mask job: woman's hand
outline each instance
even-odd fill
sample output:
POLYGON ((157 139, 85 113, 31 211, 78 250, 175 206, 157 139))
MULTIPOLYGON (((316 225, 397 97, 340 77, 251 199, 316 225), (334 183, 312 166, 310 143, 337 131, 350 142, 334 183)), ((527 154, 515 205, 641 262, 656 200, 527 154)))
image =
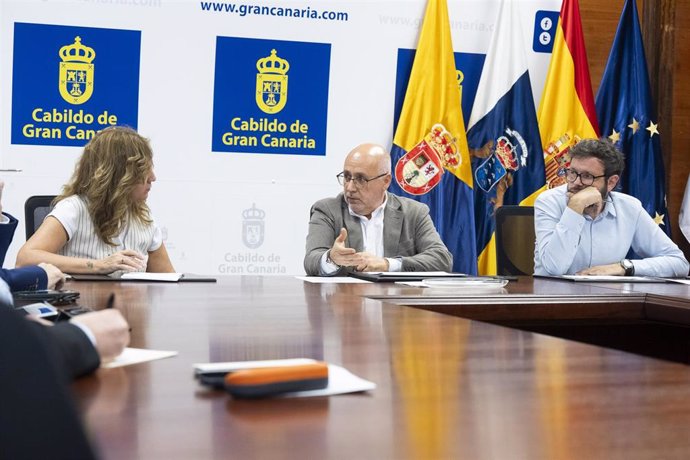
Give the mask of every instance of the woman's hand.
POLYGON ((105 258, 95 261, 93 265, 94 271, 99 274, 109 274, 118 271, 130 272, 139 271, 146 271, 146 258, 141 254, 132 250, 121 250, 105 258))

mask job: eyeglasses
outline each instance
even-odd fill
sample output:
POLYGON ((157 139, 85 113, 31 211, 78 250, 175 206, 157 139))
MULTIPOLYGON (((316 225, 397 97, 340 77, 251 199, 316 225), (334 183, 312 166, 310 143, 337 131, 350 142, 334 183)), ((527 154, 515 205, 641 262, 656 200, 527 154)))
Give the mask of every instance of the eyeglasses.
POLYGON ((367 178, 361 175, 357 175, 353 176, 346 172, 342 172, 338 174, 337 173, 336 177, 340 185, 344 185, 351 181, 353 181, 356 188, 361 188, 366 187, 369 182, 386 176, 390 173, 386 172, 375 177, 371 178, 367 178))
POLYGON ((587 172, 579 173, 570 168, 565 168, 564 172, 567 182, 574 183, 577 179, 579 177, 582 184, 586 186, 589 186, 593 184, 595 180, 602 177, 606 177, 606 174, 595 176, 587 172))

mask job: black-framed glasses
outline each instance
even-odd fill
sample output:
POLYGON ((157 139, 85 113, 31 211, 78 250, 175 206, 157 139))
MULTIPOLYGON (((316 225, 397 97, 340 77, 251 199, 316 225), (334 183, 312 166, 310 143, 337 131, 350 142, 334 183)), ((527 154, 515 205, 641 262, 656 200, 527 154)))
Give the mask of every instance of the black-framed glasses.
POLYGON ((366 186, 371 181, 387 176, 390 173, 386 172, 381 174, 375 177, 371 178, 367 178, 361 175, 352 175, 343 171, 335 176, 336 177, 340 185, 344 185, 351 181, 353 181, 356 188, 362 188, 366 186))
POLYGON ((579 173, 570 168, 565 168, 564 173, 565 177, 568 182, 573 183, 577 180, 578 176, 583 185, 588 186, 592 185, 596 179, 606 177, 606 174, 595 176, 587 172, 579 173))

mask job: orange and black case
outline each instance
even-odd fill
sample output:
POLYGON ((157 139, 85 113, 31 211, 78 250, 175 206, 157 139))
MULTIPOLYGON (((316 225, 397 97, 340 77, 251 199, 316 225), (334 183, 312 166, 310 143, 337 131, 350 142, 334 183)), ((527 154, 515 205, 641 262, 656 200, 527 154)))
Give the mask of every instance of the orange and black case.
POLYGON ((236 398, 257 398, 273 396, 288 392, 322 389, 328 387, 328 365, 324 362, 317 362, 308 364, 295 366, 246 369, 227 374, 224 379, 226 391, 236 398))

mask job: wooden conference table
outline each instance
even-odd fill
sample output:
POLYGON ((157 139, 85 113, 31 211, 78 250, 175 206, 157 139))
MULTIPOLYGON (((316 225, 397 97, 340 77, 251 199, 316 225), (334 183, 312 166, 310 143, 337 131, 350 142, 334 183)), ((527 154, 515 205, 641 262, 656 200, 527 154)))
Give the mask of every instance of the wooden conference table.
POLYGON ((80 304, 100 308, 111 292, 116 292, 116 304, 133 326, 131 346, 180 352, 173 358, 98 372, 73 384, 89 432, 105 459, 306 458, 313 459, 383 459, 394 458, 541 459, 690 458, 690 365, 488 323, 494 321, 532 327, 550 323, 672 321, 682 329, 690 309, 690 287, 678 285, 580 284, 526 277, 511 283, 501 292, 489 295, 460 295, 389 284, 310 284, 291 277, 220 277, 218 283, 149 283, 69 282, 66 288, 81 291, 80 304), (338 364, 378 385, 368 393, 304 399, 234 400, 223 392, 206 390, 193 379, 192 363, 287 358, 314 358, 338 364), (431 309, 481 320, 472 320, 427 310, 431 309))

